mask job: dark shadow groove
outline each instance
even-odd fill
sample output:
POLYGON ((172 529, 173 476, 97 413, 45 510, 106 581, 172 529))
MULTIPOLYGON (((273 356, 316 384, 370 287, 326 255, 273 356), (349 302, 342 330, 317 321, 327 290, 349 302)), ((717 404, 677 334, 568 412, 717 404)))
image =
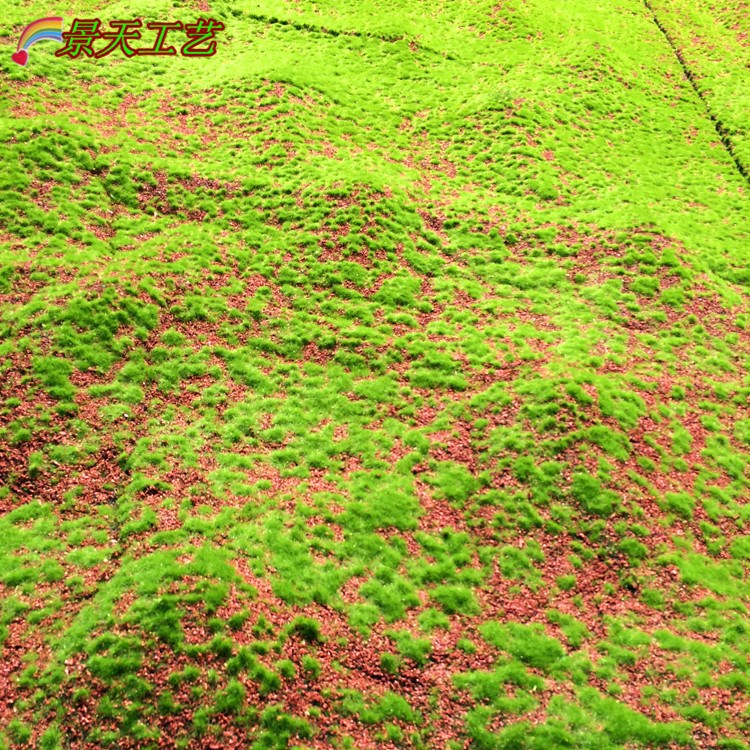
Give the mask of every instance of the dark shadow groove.
MULTIPOLYGON (((296 30, 324 34, 331 36, 349 36, 376 39, 384 42, 393 43, 408 38, 403 34, 379 34, 370 32, 354 30, 343 30, 329 29, 320 25, 305 23, 254 13, 241 13, 242 17, 258 22, 292 27, 296 30)), ((411 40, 413 44, 421 50, 452 60, 457 58, 450 53, 442 52, 421 44, 415 40, 411 40)))
POLYGON ((727 129, 720 119, 712 110, 705 96, 699 87, 694 74, 688 65, 678 46, 675 44, 666 28, 662 24, 652 6, 650 0, 644 0, 645 5, 651 15, 652 19, 668 43, 676 57, 682 69, 685 76, 702 103, 713 125, 720 140, 739 173, 750 186, 750 174, 735 153, 731 138, 727 129))

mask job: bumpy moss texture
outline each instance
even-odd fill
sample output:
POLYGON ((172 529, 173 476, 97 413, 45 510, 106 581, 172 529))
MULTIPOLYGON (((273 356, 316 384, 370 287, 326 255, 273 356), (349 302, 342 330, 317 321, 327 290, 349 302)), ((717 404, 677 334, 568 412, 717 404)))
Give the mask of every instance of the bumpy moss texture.
POLYGON ((531 748, 746 748, 750 727, 750 581, 750 377, 750 11, 734 0, 432 0, 221 0, 59 4, 0 0, 0 701, 0 748, 531 748), (49 41, 34 46, 24 69, 9 57, 25 24, 55 12, 66 19, 221 20, 215 57, 63 59, 49 41))

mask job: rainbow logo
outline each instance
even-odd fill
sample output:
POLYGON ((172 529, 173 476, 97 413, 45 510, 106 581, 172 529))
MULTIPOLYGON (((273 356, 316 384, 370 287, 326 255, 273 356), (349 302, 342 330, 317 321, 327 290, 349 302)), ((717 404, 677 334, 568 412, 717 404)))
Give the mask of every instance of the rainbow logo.
POLYGON ((18 41, 17 50, 12 56, 13 61, 23 66, 26 66, 29 56, 28 49, 39 41, 46 40, 54 40, 59 42, 63 41, 62 33, 63 23, 62 17, 46 17, 35 21, 28 25, 22 33, 18 41))

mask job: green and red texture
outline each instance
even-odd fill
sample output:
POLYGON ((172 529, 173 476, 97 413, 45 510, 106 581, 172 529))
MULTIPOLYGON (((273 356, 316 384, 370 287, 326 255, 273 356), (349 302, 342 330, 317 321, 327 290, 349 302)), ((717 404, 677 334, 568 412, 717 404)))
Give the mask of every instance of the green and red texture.
MULTIPOLYGON (((0 747, 57 748, 532 748, 746 748, 749 731, 750 409, 750 198, 740 134, 717 81, 700 73, 705 59, 663 31, 732 14, 731 4, 621 1, 593 11, 586 0, 509 2, 389 3, 387 12, 352 2, 210 2, 132 10, 145 22, 211 15, 227 27, 212 59, 62 60, 40 43, 23 69, 1 54, 0 149, 0 747)), ((49 9, 4 2, 2 35, 9 52, 20 29, 49 9)), ((741 77, 742 30, 718 26, 711 34, 738 53, 726 66, 741 77)), ((79 2, 56 10, 65 18, 107 15, 79 2)))

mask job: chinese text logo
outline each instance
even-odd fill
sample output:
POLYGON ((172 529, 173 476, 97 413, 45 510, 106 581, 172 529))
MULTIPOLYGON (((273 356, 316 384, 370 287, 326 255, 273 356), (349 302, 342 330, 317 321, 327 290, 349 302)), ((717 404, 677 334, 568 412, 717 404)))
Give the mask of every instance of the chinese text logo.
POLYGON ((119 49, 127 58, 142 55, 174 56, 178 54, 176 47, 167 43, 168 34, 170 42, 174 40, 177 32, 183 32, 182 43, 179 48, 179 54, 188 57, 208 57, 216 54, 216 33, 225 29, 224 23, 213 19, 200 18, 194 23, 170 22, 162 21, 145 23, 152 46, 133 46, 133 42, 142 39, 141 29, 143 25, 140 19, 128 20, 114 20, 109 23, 111 30, 103 31, 101 19, 73 19, 70 30, 62 32, 62 18, 50 17, 33 22, 24 30, 12 59, 19 64, 25 66, 28 60, 28 47, 43 39, 51 39, 63 42, 63 46, 55 52, 55 56, 77 58, 82 55, 100 59, 119 49), (101 42, 101 46, 93 46, 101 42))

